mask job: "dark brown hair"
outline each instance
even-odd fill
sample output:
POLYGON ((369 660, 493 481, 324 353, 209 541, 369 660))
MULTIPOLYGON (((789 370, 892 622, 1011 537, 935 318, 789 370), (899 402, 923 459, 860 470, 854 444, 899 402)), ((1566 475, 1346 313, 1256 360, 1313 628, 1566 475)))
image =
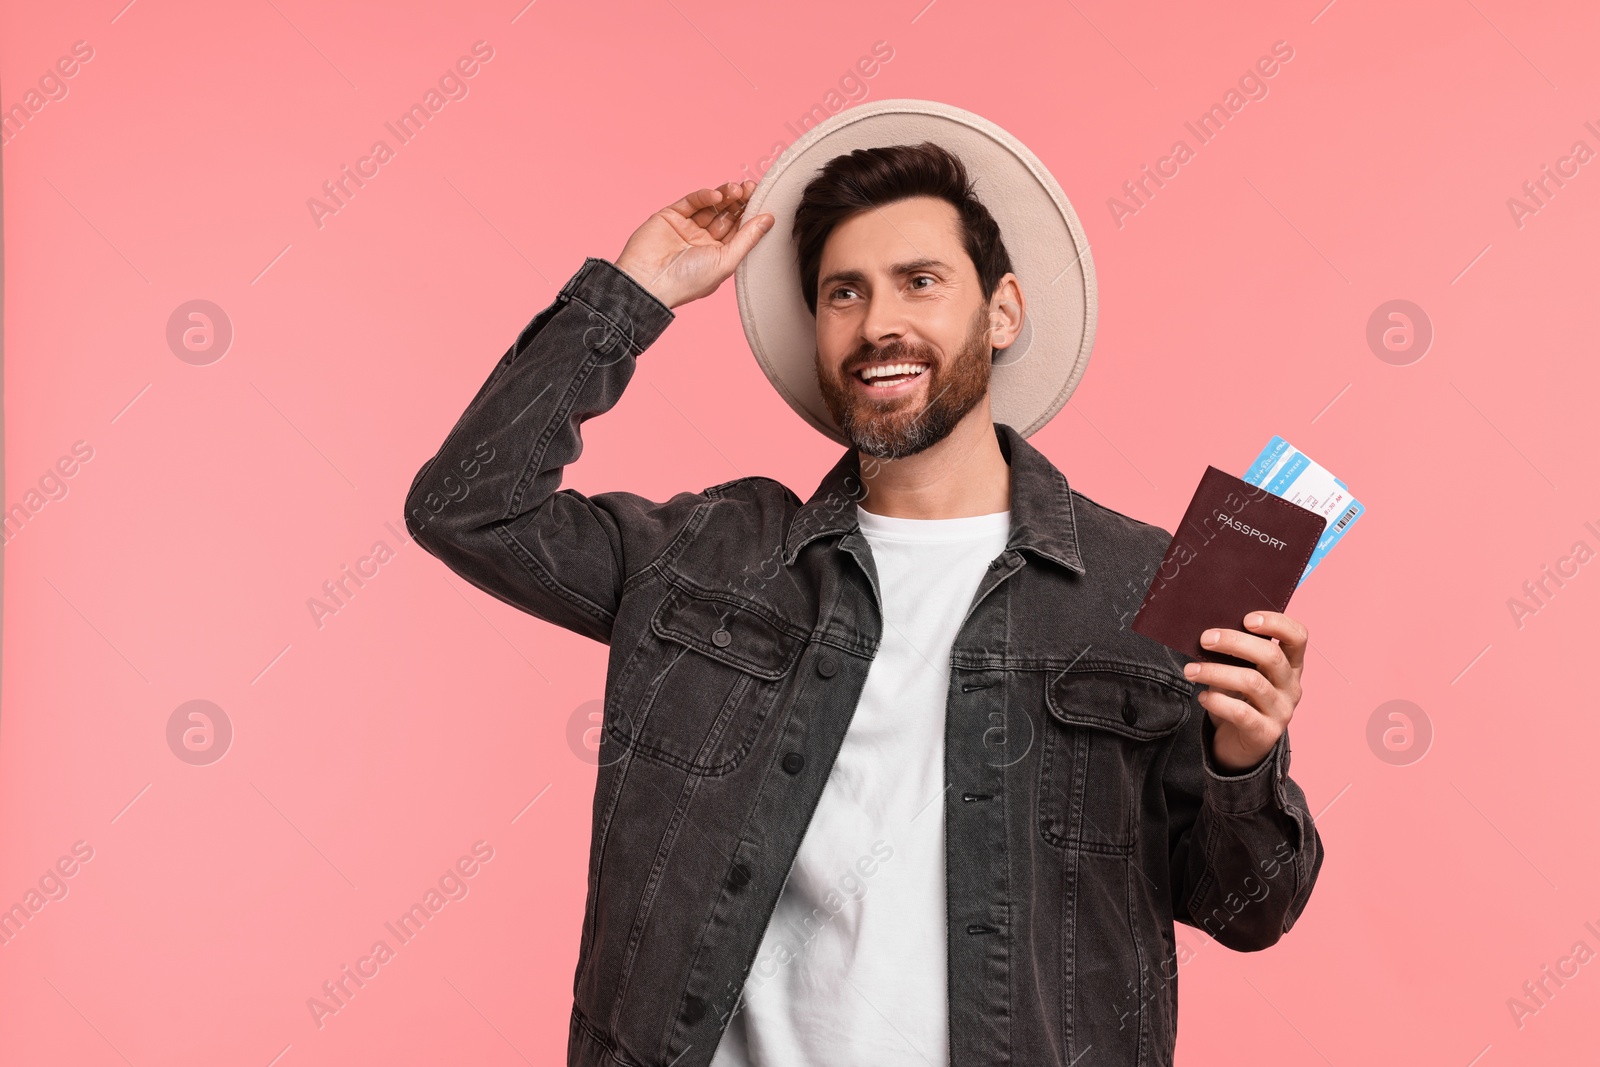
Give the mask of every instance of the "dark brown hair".
POLYGON ((926 141, 916 145, 898 145, 855 150, 831 159, 805 187, 794 217, 793 234, 797 247, 802 292, 813 316, 817 311, 820 264, 825 241, 836 226, 864 210, 913 196, 933 196, 955 206, 965 249, 976 268, 984 301, 990 299, 1003 276, 1013 269, 996 222, 975 194, 966 169, 959 157, 934 143, 926 141))

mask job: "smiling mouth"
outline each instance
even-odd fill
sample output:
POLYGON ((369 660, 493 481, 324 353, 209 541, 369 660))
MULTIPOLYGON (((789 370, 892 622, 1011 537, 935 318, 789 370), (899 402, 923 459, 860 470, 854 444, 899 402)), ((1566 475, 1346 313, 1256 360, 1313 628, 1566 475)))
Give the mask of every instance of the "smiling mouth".
POLYGON ((903 362, 872 364, 855 371, 854 376, 868 386, 874 388, 886 388, 913 380, 927 371, 928 364, 916 361, 901 361, 903 362))

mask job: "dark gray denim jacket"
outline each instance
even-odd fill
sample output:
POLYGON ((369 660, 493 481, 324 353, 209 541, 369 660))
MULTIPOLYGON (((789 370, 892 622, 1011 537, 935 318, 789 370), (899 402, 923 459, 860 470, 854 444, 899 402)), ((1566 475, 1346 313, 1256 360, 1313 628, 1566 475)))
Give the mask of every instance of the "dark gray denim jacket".
MULTIPOLYGON (((882 632, 876 570, 854 510, 863 493, 857 453, 847 450, 806 503, 775 479, 751 476, 657 502, 623 491, 587 496, 559 486, 564 468, 581 454, 580 423, 617 403, 642 353, 676 316, 614 264, 591 256, 501 358, 435 455, 419 470, 406 500, 407 527, 420 545, 474 585, 519 609, 610 645, 588 877, 568 1050, 569 1065, 705 1066, 731 1014, 855 708, 882 632)), ((1173 920, 1200 927, 1229 949, 1270 947, 1296 921, 1312 890, 1323 855, 1302 791, 1289 776, 1288 734, 1254 770, 1223 775, 1209 758, 1214 727, 1182 672, 1184 657, 1127 628, 1171 535, 1090 501, 1009 425, 995 424, 1011 473, 1010 541, 985 574, 953 645, 945 734, 950 1055, 953 1065, 1170 1065, 1176 1040, 1178 962, 1173 920)))

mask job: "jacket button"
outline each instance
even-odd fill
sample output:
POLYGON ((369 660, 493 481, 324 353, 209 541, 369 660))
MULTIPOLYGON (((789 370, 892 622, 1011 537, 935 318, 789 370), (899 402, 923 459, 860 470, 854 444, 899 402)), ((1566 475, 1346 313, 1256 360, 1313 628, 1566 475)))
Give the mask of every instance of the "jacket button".
POLYGON ((705 1015, 706 1005, 704 999, 691 995, 685 998, 683 1010, 683 1018, 686 1023, 692 1025, 698 1022, 705 1015))
POLYGON ((727 647, 731 642, 731 634, 724 628, 720 628, 713 632, 711 639, 713 643, 718 647, 727 647))
POLYGON ((1122 717, 1126 724, 1132 725, 1136 723, 1138 716, 1138 710, 1130 701, 1125 700, 1122 707, 1121 712, 1122 717))
POLYGON ((782 767, 789 775, 796 775, 802 770, 805 761, 803 755, 797 752, 790 752, 785 755, 782 760, 782 767))
POLYGON ((836 674, 838 667, 837 661, 831 655, 822 655, 816 662, 816 668, 819 675, 825 678, 831 678, 836 674))
POLYGON ((748 867, 741 863, 735 863, 730 871, 729 880, 733 888, 744 888, 751 880, 751 873, 748 867))

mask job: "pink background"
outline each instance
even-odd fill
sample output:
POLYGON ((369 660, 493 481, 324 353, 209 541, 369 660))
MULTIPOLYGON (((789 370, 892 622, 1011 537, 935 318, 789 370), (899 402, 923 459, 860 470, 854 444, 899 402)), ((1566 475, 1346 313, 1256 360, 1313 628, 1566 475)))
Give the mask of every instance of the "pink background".
MULTIPOLYGON (((1102 295, 1095 356, 1070 406, 1032 439, 1091 498, 1171 529, 1207 462, 1238 472, 1278 432, 1343 477, 1371 510, 1294 599, 1314 646, 1294 727, 1294 773, 1319 815, 1328 860, 1301 923, 1269 952, 1237 955, 1184 926, 1179 1062, 1538 1064, 1569 1061, 1596 1046, 1600 964, 1589 963, 1519 1025, 1507 1002, 1582 941, 1599 953, 1600 864, 1593 847, 1594 663, 1600 563, 1587 563, 1519 626, 1507 601, 1600 528, 1594 433, 1598 160, 1519 224, 1506 202, 1580 141, 1600 151, 1599 15, 1592 4, 1469 2, 1195 5, 830 3, 757 7, 706 3, 206 3, 9 4, 0 24, 0 107, 10 111, 81 40, 94 54, 5 144, 5 507, 17 506, 78 440, 94 450, 55 498, 7 535, 0 763, 0 906, 21 900, 79 840, 94 852, 0 952, 0 1062, 102 1064, 560 1063, 581 919, 592 768, 569 740, 602 690, 605 649, 484 596, 397 535, 405 490, 508 344, 589 254, 613 258, 646 215, 692 189, 752 173, 879 40, 893 49, 856 98, 932 97, 978 112, 1019 136, 1053 169, 1088 230, 1102 295), (494 850, 457 899, 320 1028, 306 1004, 477 841, 494 850), (494 51, 455 99, 320 229, 306 204, 412 103, 480 39, 494 51), (1420 304, 1436 333, 1423 359, 1395 366, 1367 346, 1367 318, 1392 298, 1420 304), (179 760, 166 735, 174 709, 195 698, 215 702, 234 729, 225 757, 206 766, 179 760), (235 335, 221 360, 192 366, 167 345, 168 317, 195 298, 222 307, 235 335), (1209 145, 1184 130, 1281 39, 1294 54, 1209 145), (1389 700, 1414 701, 1434 733, 1424 759, 1368 745, 1368 719, 1389 700), (1119 227, 1107 202, 1182 137, 1196 155, 1119 227), (343 608, 317 625, 306 602, 383 540, 394 554, 343 608)), ((748 355, 732 285, 679 312, 612 413, 591 423, 568 486, 665 496, 760 472, 808 494, 840 451, 790 414, 748 355)))

